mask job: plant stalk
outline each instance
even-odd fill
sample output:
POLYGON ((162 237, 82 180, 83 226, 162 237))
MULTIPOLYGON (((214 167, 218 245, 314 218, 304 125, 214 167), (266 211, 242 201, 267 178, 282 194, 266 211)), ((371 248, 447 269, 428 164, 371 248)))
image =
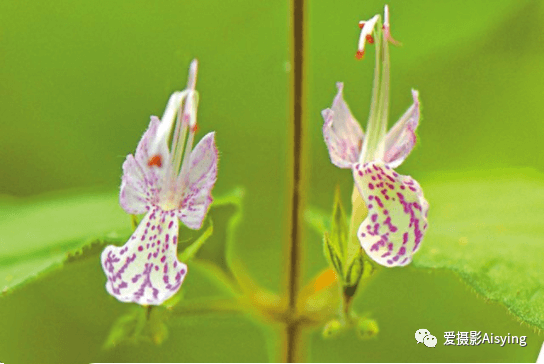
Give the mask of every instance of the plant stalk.
POLYGON ((288 260, 287 287, 287 320, 285 324, 285 339, 284 362, 293 362, 301 360, 300 348, 301 340, 300 336, 302 328, 298 319, 297 304, 301 281, 302 261, 302 246, 301 241, 303 208, 304 204, 303 185, 304 132, 304 120, 303 109, 305 92, 303 83, 304 79, 304 0, 292 0, 292 37, 293 42, 292 57, 293 72, 291 81, 292 87, 292 109, 293 143, 291 206, 290 235, 287 240, 288 260))

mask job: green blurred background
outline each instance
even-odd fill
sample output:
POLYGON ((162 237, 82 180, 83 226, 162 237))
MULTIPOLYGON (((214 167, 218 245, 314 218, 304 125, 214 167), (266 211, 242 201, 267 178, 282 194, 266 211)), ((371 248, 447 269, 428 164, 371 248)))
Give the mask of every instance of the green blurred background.
MULTIPOLYGON (((246 187, 244 219, 237 234, 236 253, 261 286, 280 292, 285 262, 282 245, 287 234, 288 162, 290 143, 290 4, 285 1, 134 1, 116 0, 100 3, 66 0, 49 1, 0 1, 0 107, 3 117, 0 127, 0 194, 6 195, 0 219, 8 219, 19 204, 33 205, 34 201, 90 191, 98 195, 111 194, 111 209, 117 209, 115 194, 119 184, 124 156, 133 152, 152 114, 160 116, 171 92, 184 87, 189 60, 199 58, 200 135, 215 129, 220 153, 219 177, 214 193, 219 196, 238 186, 246 187)), ((530 167, 543 172, 544 50, 544 7, 541 1, 467 1, 389 1, 393 34, 404 46, 392 49, 391 119, 395 120, 410 105, 410 87, 419 89, 423 107, 418 146, 398 171, 414 176, 424 187, 443 172, 530 167)), ((118 361, 264 361, 278 347, 266 342, 275 332, 244 316, 209 316, 179 320, 171 324, 170 337, 160 348, 150 344, 104 351, 100 349, 112 323, 127 307, 107 295, 103 287, 105 280, 98 260, 87 260, 0 298, 0 361, 4 363, 118 361)), ((420 271, 410 267, 385 271, 356 302, 359 311, 370 311, 381 327, 379 338, 364 342, 349 334, 324 342, 317 331, 310 334, 308 360, 324 362, 351 361, 535 361, 543 338, 508 314, 503 306, 483 301, 450 272, 420 271), (528 336, 528 346, 443 347, 443 332, 460 330, 528 336), (414 331, 425 327, 439 339, 435 350, 414 344, 414 331)), ((383 10, 383 1, 316 1, 307 1, 306 90, 307 204, 330 209, 334 187, 339 182, 347 205, 352 187, 351 174, 330 164, 321 133, 321 110, 331 105, 336 81, 345 81, 345 97, 360 122, 367 119, 374 57, 358 62, 354 58, 358 36, 357 22, 383 10)), ((306 280, 326 266, 319 235, 306 231, 306 280)), ((206 275, 196 269, 184 286, 187 295, 206 295, 206 275)), ((90 217, 83 211, 70 228, 83 231, 90 217)), ((17 240, 3 240, 0 252, 8 255, 16 250, 17 240)), ((38 214, 29 228, 40 229, 41 218, 38 214)), ((120 211, 118 225, 129 224, 120 211)))

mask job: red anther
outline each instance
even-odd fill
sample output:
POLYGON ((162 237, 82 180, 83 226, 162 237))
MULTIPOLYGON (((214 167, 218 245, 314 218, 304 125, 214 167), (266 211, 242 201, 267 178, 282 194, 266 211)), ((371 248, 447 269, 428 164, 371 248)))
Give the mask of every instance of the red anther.
POLYGON ((360 21, 358 25, 361 30, 364 26, 365 24, 365 22, 364 21, 360 21))
POLYGON ((199 128, 198 124, 195 124, 191 129, 192 132, 195 133, 199 130, 199 128))
POLYGON ((160 167, 162 166, 162 158, 160 155, 156 155, 152 157, 151 157, 148 162, 148 166, 155 166, 153 165, 160 167))
POLYGON ((374 39, 372 35, 368 34, 366 36, 366 41, 371 44, 375 43, 374 42, 374 39))
POLYGON ((364 56, 364 51, 357 51, 357 52, 355 56, 356 59, 358 60, 362 60, 364 56))

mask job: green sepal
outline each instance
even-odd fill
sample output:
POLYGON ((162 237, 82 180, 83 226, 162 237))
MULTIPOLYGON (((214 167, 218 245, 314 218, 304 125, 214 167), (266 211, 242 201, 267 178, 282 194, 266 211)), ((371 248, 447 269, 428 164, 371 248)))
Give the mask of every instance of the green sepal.
POLYGON ((167 312, 163 307, 151 306, 138 306, 132 308, 128 313, 118 318, 113 325, 107 338, 103 346, 106 350, 121 344, 137 344, 141 342, 150 342, 159 345, 168 337, 168 329, 165 323, 167 312))
POLYGON ((363 274, 365 267, 365 263, 363 258, 360 253, 352 262, 350 266, 347 268, 344 280, 345 280, 345 286, 350 287, 356 287, 360 280, 363 274))
POLYGON ((335 194, 329 234, 326 230, 323 234, 324 248, 324 254, 330 264, 335 270, 337 274, 343 282, 345 279, 345 274, 344 270, 349 233, 349 228, 345 211, 342 204, 340 190, 338 186, 337 186, 335 194))
POLYGON ((337 250, 340 256, 342 261, 344 261, 346 256, 346 252, 349 233, 348 219, 341 201, 341 195, 339 186, 337 186, 335 192, 334 202, 332 215, 330 239, 332 244, 337 250))
POLYGON ((329 263, 333 268, 337 274, 342 280, 344 279, 343 274, 343 265, 342 260, 343 258, 338 251, 337 247, 334 245, 332 243, 328 233, 326 231, 324 234, 323 240, 324 254, 326 258, 329 263))

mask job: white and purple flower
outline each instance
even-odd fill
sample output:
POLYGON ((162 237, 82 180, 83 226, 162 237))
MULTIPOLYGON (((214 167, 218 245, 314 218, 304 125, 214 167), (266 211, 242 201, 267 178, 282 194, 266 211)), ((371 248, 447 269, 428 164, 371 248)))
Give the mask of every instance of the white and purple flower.
POLYGON ((101 256, 102 265, 107 278, 106 288, 108 292, 120 301, 137 303, 143 305, 160 305, 178 291, 187 273, 187 266, 178 260, 177 253, 179 220, 191 229, 200 229, 212 201, 211 192, 216 181, 218 156, 213 132, 209 133, 193 148, 194 137, 197 129, 197 119, 198 94, 195 89, 197 70, 197 60, 191 63, 187 88, 182 91, 174 92, 170 98, 162 118, 152 117, 150 124, 137 147, 135 155, 128 155, 123 165, 123 174, 120 192, 120 205, 129 214, 146 214, 127 243, 123 247, 107 246, 101 256), (171 139, 171 148, 167 147, 171 139))
POLYGON ((324 119, 323 132, 332 163, 339 167, 352 169, 355 183, 368 211, 367 216, 361 224, 357 233, 362 247, 368 256, 378 263, 390 267, 410 264, 413 255, 419 248, 427 227, 427 216, 429 205, 419 184, 409 176, 400 175, 392 169, 401 164, 412 150, 416 142, 415 131, 418 125, 420 116, 420 107, 418 91, 412 90, 413 103, 395 125, 387 132, 389 101, 389 59, 388 42, 396 43, 390 35, 389 13, 386 5, 383 27, 379 15, 359 24, 362 30, 356 58, 361 59, 364 54, 366 43, 376 43, 376 61, 372 100, 366 135, 352 114, 343 97, 343 83, 337 83, 338 91, 331 108, 323 110, 322 114, 324 119))

